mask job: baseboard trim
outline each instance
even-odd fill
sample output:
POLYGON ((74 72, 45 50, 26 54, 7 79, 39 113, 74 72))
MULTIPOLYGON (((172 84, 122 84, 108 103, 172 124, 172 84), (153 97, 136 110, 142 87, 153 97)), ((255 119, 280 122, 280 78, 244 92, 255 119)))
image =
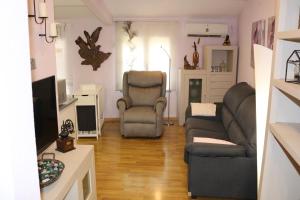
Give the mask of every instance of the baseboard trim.
MULTIPOLYGON (((120 118, 104 118, 104 122, 119 122, 120 118)), ((178 118, 176 117, 170 117, 170 120, 174 122, 177 122, 178 118)), ((165 122, 166 121, 169 119, 166 117, 163 118, 165 122)))
POLYGON ((120 118, 104 118, 104 122, 119 122, 120 118))

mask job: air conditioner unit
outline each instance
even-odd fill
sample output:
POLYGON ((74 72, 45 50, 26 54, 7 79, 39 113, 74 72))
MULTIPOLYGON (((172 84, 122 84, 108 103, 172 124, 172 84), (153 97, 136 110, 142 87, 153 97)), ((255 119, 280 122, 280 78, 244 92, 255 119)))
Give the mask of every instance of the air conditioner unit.
POLYGON ((188 23, 186 24, 187 36, 192 37, 220 37, 224 36, 228 34, 228 25, 226 24, 210 24, 192 23, 188 23))

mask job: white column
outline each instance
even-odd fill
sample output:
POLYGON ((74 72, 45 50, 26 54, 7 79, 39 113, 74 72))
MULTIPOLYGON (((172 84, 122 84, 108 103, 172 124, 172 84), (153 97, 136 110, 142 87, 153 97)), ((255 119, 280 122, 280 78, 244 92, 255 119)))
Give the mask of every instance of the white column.
POLYGON ((0 198, 5 200, 18 199, 29 199, 33 200, 40 199, 39 183, 38 179, 37 162, 34 127, 32 102, 30 61, 29 46, 28 17, 27 1, 19 1, 13 0, 4 2, 0 9, 0 19, 2 28, 0 34, 1 42, 0 55, 1 59, 0 76, 0 137, 1 135, 0 150, 1 165, 0 176, 0 198))

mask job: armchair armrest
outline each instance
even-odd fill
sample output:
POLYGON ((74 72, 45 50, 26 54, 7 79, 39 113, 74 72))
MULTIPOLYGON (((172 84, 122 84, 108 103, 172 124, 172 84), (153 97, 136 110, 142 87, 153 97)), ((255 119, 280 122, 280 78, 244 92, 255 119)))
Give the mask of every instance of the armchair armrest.
POLYGON ((125 110, 131 107, 131 99, 129 97, 125 96, 124 97, 117 100, 117 108, 122 111, 126 111, 125 110))
POLYGON ((191 105, 188 105, 188 106, 185 113, 185 121, 189 118, 193 118, 204 119, 208 120, 221 121, 222 117, 222 109, 223 103, 215 103, 216 105, 216 116, 192 116, 191 107, 191 105))
POLYGON ((245 157, 246 155, 246 148, 240 145, 228 145, 220 144, 202 143, 188 143, 185 148, 186 152, 190 155, 193 155, 201 157, 245 157))
POLYGON ((154 110, 158 113, 163 113, 164 110, 166 106, 167 102, 166 98, 164 97, 159 97, 156 101, 154 105, 154 110))

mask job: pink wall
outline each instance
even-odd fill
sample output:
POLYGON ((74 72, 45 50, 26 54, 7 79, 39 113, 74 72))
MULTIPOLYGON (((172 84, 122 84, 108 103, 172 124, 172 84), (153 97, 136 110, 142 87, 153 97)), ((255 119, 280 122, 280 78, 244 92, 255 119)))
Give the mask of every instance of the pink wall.
MULTIPOLYGON (((36 65, 36 69, 32 70, 31 75, 32 73, 32 82, 56 74, 55 53, 54 43, 48 44, 43 38, 39 36, 40 33, 44 33, 44 24, 36 24, 33 18, 28 18, 29 25, 30 43, 30 57, 35 59, 36 65)), ((50 26, 54 19, 54 12, 53 1, 46 1, 48 12, 47 27, 48 31, 50 26)), ((28 0, 28 13, 33 14, 33 0, 28 0)), ((36 4, 36 8, 38 12, 38 4, 36 4)))
MULTIPOLYGON (((247 3, 239 18, 239 63, 238 82, 243 82, 243 81, 247 82, 254 87, 254 82, 255 78, 254 73, 254 68, 252 68, 250 63, 251 59, 251 39, 252 23, 259 20, 264 19, 266 20, 266 24, 268 18, 275 15, 275 0, 251 0, 246 2, 247 3)), ((267 31, 267 26, 266 29, 267 31)))
MULTIPOLYGON (((94 83, 102 85, 105 89, 105 117, 110 118, 118 117, 118 111, 116 107, 116 100, 122 96, 121 92, 115 90, 115 54, 116 56, 115 49, 116 45, 115 36, 115 25, 103 25, 99 20, 95 19, 87 18, 88 19, 56 20, 67 24, 63 38, 64 38, 66 46, 66 65, 69 70, 67 79, 72 80, 73 90, 77 90, 80 84, 89 83, 94 83), (100 35, 98 44, 101 44, 101 50, 105 52, 112 52, 112 55, 102 65, 98 71, 92 71, 91 66, 81 66, 81 59, 78 54, 78 47, 74 42, 79 35, 85 38, 82 31, 86 30, 91 33, 98 26, 102 26, 103 28, 100 35)), ((175 117, 177 112, 177 94, 176 90, 177 82, 177 72, 179 68, 183 68, 183 61, 184 55, 187 55, 190 62, 193 51, 192 43, 198 39, 196 38, 185 37, 185 27, 186 19, 179 20, 180 30, 180 37, 177 46, 179 50, 176 56, 172 60, 172 74, 171 81, 173 78, 173 86, 175 86, 175 90, 171 94, 170 115, 175 117)), ((236 17, 221 17, 219 18, 202 18, 188 19, 192 22, 207 23, 223 23, 230 24, 231 29, 230 31, 232 44, 238 44, 237 24, 238 22, 236 17)), ((199 47, 198 48, 200 55, 200 63, 202 63, 202 46, 210 44, 222 44, 224 40, 223 38, 203 38, 199 47)))

